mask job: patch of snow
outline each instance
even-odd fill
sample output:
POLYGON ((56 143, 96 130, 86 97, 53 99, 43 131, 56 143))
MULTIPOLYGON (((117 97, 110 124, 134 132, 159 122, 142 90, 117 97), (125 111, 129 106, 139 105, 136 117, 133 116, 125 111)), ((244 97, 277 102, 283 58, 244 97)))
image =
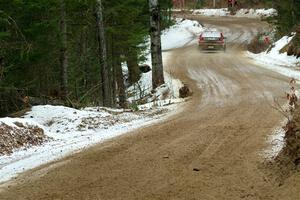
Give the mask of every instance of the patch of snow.
POLYGON ((250 52, 246 52, 246 56, 250 57, 251 58, 258 64, 266 68, 277 72, 286 76, 300 80, 300 71, 296 70, 295 66, 300 65, 300 59, 295 56, 288 56, 286 52, 284 53, 280 53, 280 50, 285 46, 290 43, 291 40, 293 39, 294 35, 289 37, 287 36, 283 37, 275 43, 273 48, 269 51, 261 52, 263 53, 255 54, 250 52))
MULTIPOLYGON (((180 48, 192 43, 197 42, 198 36, 204 29, 199 23, 200 22, 190 20, 186 20, 179 18, 175 18, 175 24, 166 30, 162 31, 162 49, 164 52, 162 53, 163 59, 163 63, 166 64, 169 58, 169 53, 166 51, 176 48, 180 48)), ((128 99, 131 103, 142 98, 150 95, 152 90, 152 71, 142 74, 140 79, 137 83, 130 87, 127 91, 130 95, 128 99)), ((179 90, 183 85, 180 80, 176 79, 172 76, 172 72, 168 71, 164 73, 166 86, 170 89, 170 94, 169 99, 174 99, 179 98, 179 90)), ((148 64, 151 68, 151 63, 150 44, 149 37, 147 40, 147 49, 145 52, 146 61, 142 64, 148 64)), ((147 102, 151 101, 151 97, 147 102)), ((159 96, 159 93, 154 95, 159 96)))
POLYGON ((242 9, 238 10, 234 16, 237 17, 256 18, 264 18, 276 16, 278 14, 276 9, 272 8, 270 9, 242 9))
MULTIPOLYGON (((132 96, 128 98, 129 102, 133 102, 140 99, 150 95, 152 90, 152 71, 146 73, 142 73, 140 80, 135 84, 129 88, 128 89, 128 94, 129 92, 132 96)), ((164 74, 165 80, 165 84, 170 92, 168 97, 166 98, 171 99, 175 99, 179 98, 179 89, 183 86, 182 82, 178 79, 174 78, 171 71, 165 71, 164 74)), ((168 62, 170 52, 163 52, 162 54, 163 60, 164 65, 168 62)), ((151 56, 149 53, 145 64, 148 64, 151 68, 151 56)), ((158 90, 156 94, 152 95, 155 96, 160 96, 161 91, 163 90, 158 90)), ((151 98, 147 99, 148 103, 153 99, 151 98)))
POLYGON ((13 122, 21 122, 39 126, 43 128, 46 135, 53 139, 39 146, 35 146, 25 150, 21 149, 16 151, 10 155, 0 156, 0 182, 5 182, 25 171, 56 160, 68 155, 109 139, 115 137, 143 126, 155 123, 177 112, 173 105, 166 104, 160 104, 167 107, 154 108, 149 105, 145 105, 144 111, 136 112, 125 112, 124 110, 116 109, 92 108, 87 108, 80 110, 59 106, 49 106, 51 105, 33 107, 32 111, 27 114, 24 118, 1 118, 0 121, 9 125, 14 126, 13 122), (146 108, 151 108, 151 110, 146 110, 146 108), (173 112, 163 112, 168 110, 173 112))
POLYGON ((165 99, 163 100, 159 100, 151 102, 141 105, 137 106, 139 107, 139 110, 148 110, 153 108, 156 107, 169 106, 167 105, 177 104, 185 101, 182 99, 165 99))
MULTIPOLYGON (((296 70, 296 66, 300 64, 300 58, 296 58, 295 56, 288 56, 287 53, 280 53, 280 50, 285 46, 290 43, 294 36, 294 35, 289 37, 287 36, 282 37, 281 39, 274 43, 274 47, 270 51, 266 51, 259 54, 254 54, 250 52, 246 52, 246 56, 251 58, 259 65, 265 68, 276 72, 291 78, 293 78, 299 81, 300 79, 300 71, 296 70)), ((285 135, 285 131, 282 127, 288 122, 285 120, 280 127, 276 128, 273 133, 269 137, 267 142, 271 144, 269 148, 263 152, 263 156, 268 159, 272 159, 276 157, 285 145, 284 137, 285 135)), ((299 91, 296 91, 296 94, 299 98, 299 91)), ((288 106, 285 104, 284 108, 286 111, 288 106)))
POLYGON ((124 83, 127 87, 128 85, 127 81, 129 77, 129 72, 127 62, 122 62, 121 64, 123 77, 124 81, 124 83))
POLYGON ((286 119, 283 123, 282 121, 282 126, 276 128, 273 132, 268 138, 267 141, 270 145, 269 148, 268 148, 263 152, 263 156, 268 159, 270 160, 275 158, 280 152, 283 148, 285 143, 284 138, 285 134, 285 130, 282 127, 287 123, 286 119))
POLYGON ((236 17, 255 18, 265 18, 275 16, 277 15, 277 11, 274 9, 273 8, 269 9, 238 9, 235 15, 231 15, 229 10, 227 9, 229 8, 221 8, 219 9, 200 9, 192 10, 192 13, 195 15, 211 16, 222 17, 226 16, 229 17, 236 17))
POLYGON ((195 39, 203 30, 203 27, 198 23, 200 22, 189 20, 185 20, 180 18, 176 18, 175 21, 175 25, 174 25, 167 29, 162 32, 161 40, 162 44, 162 49, 163 51, 181 47, 185 46, 195 39))
POLYGON ((7 118, 0 118, 0 124, 2 123, 12 127, 17 127, 15 128, 19 127, 15 124, 17 122, 25 125, 38 126, 39 128, 40 124, 39 124, 33 120, 31 119, 15 118, 5 117, 7 118))
POLYGON ((174 8, 172 8, 171 11, 174 12, 180 12, 184 11, 184 9, 174 8))
POLYGON ((196 15, 211 16, 228 16, 230 15, 230 11, 226 8, 222 8, 218 9, 199 9, 193 10, 192 14, 196 15))

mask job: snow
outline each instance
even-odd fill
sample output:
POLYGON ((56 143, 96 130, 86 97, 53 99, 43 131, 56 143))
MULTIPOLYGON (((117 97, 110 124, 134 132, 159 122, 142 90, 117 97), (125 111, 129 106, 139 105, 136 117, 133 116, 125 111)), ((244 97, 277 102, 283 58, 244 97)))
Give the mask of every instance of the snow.
POLYGON ((272 8, 268 9, 238 9, 235 15, 231 15, 229 10, 227 9, 229 8, 221 8, 219 9, 200 9, 192 10, 192 13, 195 15, 211 16, 222 17, 226 16, 227 17, 236 17, 255 18, 265 18, 275 16, 277 15, 277 11, 276 10, 272 8))
POLYGON ((12 127, 18 128, 18 126, 14 123, 18 122, 24 124, 24 125, 39 126, 39 124, 34 121, 30 119, 25 119, 21 118, 15 119, 17 118, 11 118, 8 117, 4 118, 0 118, 0 124, 2 123, 12 127))
MULTIPOLYGON (((179 98, 179 90, 183 85, 180 80, 174 78, 170 70, 165 73, 165 80, 166 84, 158 88, 155 94, 155 98, 143 105, 138 105, 140 112, 131 112, 122 110, 91 107, 80 110, 61 106, 36 106, 22 118, 1 118, 0 121, 15 127, 14 122, 21 122, 25 124, 31 124, 42 128, 47 136, 51 138, 49 142, 47 142, 40 146, 32 147, 28 149, 19 149, 10 155, 0 156, 0 182, 5 182, 25 171, 56 160, 96 144, 136 129, 143 126, 158 122, 178 111, 176 104, 185 100, 179 98), (163 94, 168 92, 168 98, 162 98, 163 94)), ((198 22, 189 20, 176 19, 175 25, 162 32, 162 49, 165 50, 182 47, 192 42, 197 41, 197 36, 203 29, 198 22)), ((144 91, 135 93, 129 100, 133 101, 144 95, 151 93, 152 87, 152 71, 142 74, 141 78, 137 84, 128 89, 128 92, 134 92, 138 87, 144 91)), ((148 41, 148 48, 145 53, 147 58, 145 64, 151 66, 150 45, 148 41)), ((163 62, 166 63, 169 58, 169 52, 163 52, 163 62)), ((126 63, 122 63, 123 74, 128 74, 128 69, 126 63)))
MULTIPOLYGON (((152 89, 152 71, 149 72, 145 73, 144 72, 141 76, 140 80, 134 85, 129 88, 128 89, 128 93, 132 94, 133 95, 127 99, 131 102, 134 102, 145 97, 150 96, 152 89)), ((158 88, 157 92, 156 93, 151 96, 153 96, 152 98, 148 98, 147 103, 151 102, 155 97, 157 100, 157 97, 161 96, 161 94, 165 88, 169 88, 168 89, 170 93, 168 96, 168 99, 178 99, 179 97, 179 89, 183 86, 182 82, 178 79, 172 77, 172 72, 170 71, 166 71, 164 72, 165 82, 165 87, 158 88)), ((169 56, 169 52, 163 52, 162 54, 163 60, 164 65, 168 62, 169 56)), ((149 53, 146 58, 147 58, 145 64, 147 64, 151 67, 151 57, 149 53)))
POLYGON ((222 8, 218 9, 199 9, 193 10, 193 14, 196 15, 211 16, 229 16, 230 14, 230 13, 227 8, 222 8))
MULTIPOLYGON (((197 21, 190 20, 186 20, 179 18, 175 18, 175 24, 162 32, 162 36, 161 40, 163 53, 162 52, 164 66, 168 62, 169 56, 169 50, 186 46, 193 43, 197 43, 198 35, 205 30, 197 21)), ((132 94, 128 101, 133 102, 137 100, 150 95, 152 90, 152 71, 142 74, 140 79, 138 83, 128 88, 128 92, 132 94)), ((183 85, 180 80, 174 78, 171 71, 165 71, 164 73, 166 85, 170 92, 168 99, 172 101, 179 98, 179 90, 183 85)), ((150 45, 149 38, 147 38, 147 49, 145 52, 146 61, 143 64, 151 65, 150 45)), ((161 96, 161 90, 152 96, 161 96)), ((154 99, 149 97, 148 103, 154 99)), ((177 100, 174 101, 177 102, 177 100)))
POLYGON ((236 12, 235 17, 239 17, 254 18, 263 18, 272 17, 277 15, 277 13, 276 9, 271 8, 269 9, 241 9, 236 12))
POLYGON ((0 182, 5 182, 25 171, 56 160, 68 155, 79 151, 96 144, 136 129, 162 120, 170 115, 174 114, 176 105, 170 105, 166 103, 160 106, 169 105, 165 109, 159 108, 153 108, 153 105, 145 105, 144 110, 146 111, 132 112, 115 109, 108 109, 92 107, 81 110, 59 106, 36 106, 22 118, 2 118, 0 121, 9 125, 14 126, 13 122, 20 122, 35 125, 44 129, 45 134, 52 138, 47 142, 40 146, 32 147, 28 149, 21 149, 16 151, 10 155, 0 156, 0 182), (166 111, 161 114, 156 113, 161 111, 166 111), (166 112, 172 110, 172 112, 166 112))
POLYGON ((282 122, 282 126, 280 126, 275 129, 274 130, 272 134, 268 137, 267 141, 270 145, 263 153, 263 157, 264 157, 270 160, 275 158, 280 152, 283 148, 285 143, 284 136, 285 138, 285 131, 282 127, 287 123, 287 120, 285 120, 282 122))
MULTIPOLYGON (((271 49, 261 53, 257 54, 252 53, 248 51, 246 52, 246 56, 250 57, 256 63, 260 66, 265 68, 276 72, 286 76, 290 78, 293 78, 299 81, 300 79, 300 71, 297 70, 297 67, 300 63, 300 58, 296 58, 295 56, 288 56, 287 53, 280 53, 280 50, 288 44, 289 44, 295 35, 293 32, 291 36, 285 36, 281 38, 281 39, 274 43, 273 47, 271 49)), ((275 129, 268 139, 268 143, 271 144, 270 147, 263 152, 263 156, 268 159, 272 159, 276 157, 282 149, 284 147, 285 141, 284 142, 285 131, 282 127, 287 123, 287 120, 284 120, 281 125, 275 129)), ((288 110, 288 105, 284 105, 284 110, 288 110)), ((299 91, 296 91, 296 94, 299 98, 299 91)))
POLYGON ((164 51, 185 46, 195 39, 203 30, 203 28, 197 21, 189 20, 184 20, 180 18, 177 18, 174 25, 167 29, 162 32, 162 39, 161 37, 162 45, 162 50, 164 51))
POLYGON ((250 52, 246 52, 246 56, 250 57, 251 58, 258 64, 263 67, 277 72, 286 76, 300 80, 300 71, 298 71, 296 67, 300 65, 300 58, 298 58, 294 56, 288 56, 287 53, 280 53, 280 50, 285 46, 292 40, 295 35, 294 33, 292 36, 285 36, 281 38, 281 39, 274 43, 274 47, 269 51, 268 50, 259 54, 254 54, 250 52))

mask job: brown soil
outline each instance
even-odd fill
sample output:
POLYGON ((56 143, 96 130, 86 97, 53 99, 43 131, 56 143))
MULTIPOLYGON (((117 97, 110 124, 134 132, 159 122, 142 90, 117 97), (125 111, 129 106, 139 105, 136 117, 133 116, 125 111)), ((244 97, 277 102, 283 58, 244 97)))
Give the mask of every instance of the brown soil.
POLYGON ((166 199, 177 200, 236 200, 240 199, 253 200, 299 200, 300 194, 300 176, 296 174, 292 176, 279 186, 274 177, 268 175, 268 169, 263 167, 264 158, 261 154, 267 146, 266 138, 279 123, 282 119, 281 115, 270 106, 274 97, 282 96, 284 88, 289 79, 255 65, 243 55, 242 51, 245 47, 244 36, 253 37, 258 29, 268 28, 266 24, 258 21, 243 19, 213 18, 198 18, 202 23, 227 30, 229 43, 227 53, 201 53, 195 45, 190 46, 172 51, 170 59, 167 64, 167 70, 171 70, 175 76, 188 85, 193 92, 193 96, 177 114, 172 117, 157 124, 142 128, 56 162, 45 165, 20 175, 16 180, 2 185, 1 200, 8 199, 16 200, 21 199, 69 199, 140 200, 166 199))

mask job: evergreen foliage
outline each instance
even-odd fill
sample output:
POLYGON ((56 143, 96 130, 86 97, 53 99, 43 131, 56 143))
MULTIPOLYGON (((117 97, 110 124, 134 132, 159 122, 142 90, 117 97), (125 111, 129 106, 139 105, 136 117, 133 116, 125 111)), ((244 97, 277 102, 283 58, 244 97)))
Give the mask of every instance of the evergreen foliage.
MULTIPOLYGON (((61 82, 61 50, 65 47, 61 39, 62 35, 60 24, 61 20, 61 2, 65 3, 67 34, 67 39, 66 43, 68 64, 67 79, 67 104, 73 105, 103 105, 101 88, 103 84, 101 78, 101 60, 99 60, 99 50, 97 34, 96 0, 0 0, 0 115, 5 115, 20 109, 24 106, 23 97, 28 96, 45 100, 50 103, 55 99, 62 99, 61 82)), ((145 39, 149 34, 149 14, 147 0, 103 0, 104 20, 109 68, 108 72, 111 94, 111 106, 120 106, 120 100, 124 98, 123 76, 120 71, 121 63, 125 61, 129 64, 130 78, 131 84, 139 79, 138 63, 143 59, 141 55, 145 39)), ((161 8, 165 25, 169 24, 171 0, 161 0, 161 8)))

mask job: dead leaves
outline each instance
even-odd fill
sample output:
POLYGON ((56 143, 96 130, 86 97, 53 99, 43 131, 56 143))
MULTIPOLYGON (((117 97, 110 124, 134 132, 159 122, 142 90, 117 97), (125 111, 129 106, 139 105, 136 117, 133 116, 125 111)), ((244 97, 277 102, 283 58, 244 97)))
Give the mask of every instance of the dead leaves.
POLYGON ((4 123, 0 124, 0 155, 7 155, 12 153, 15 149, 24 148, 31 146, 41 145, 43 142, 48 140, 49 138, 45 136, 43 129, 39 128, 40 127, 25 124, 18 122, 14 122, 15 126, 9 126, 5 124, 4 123))

